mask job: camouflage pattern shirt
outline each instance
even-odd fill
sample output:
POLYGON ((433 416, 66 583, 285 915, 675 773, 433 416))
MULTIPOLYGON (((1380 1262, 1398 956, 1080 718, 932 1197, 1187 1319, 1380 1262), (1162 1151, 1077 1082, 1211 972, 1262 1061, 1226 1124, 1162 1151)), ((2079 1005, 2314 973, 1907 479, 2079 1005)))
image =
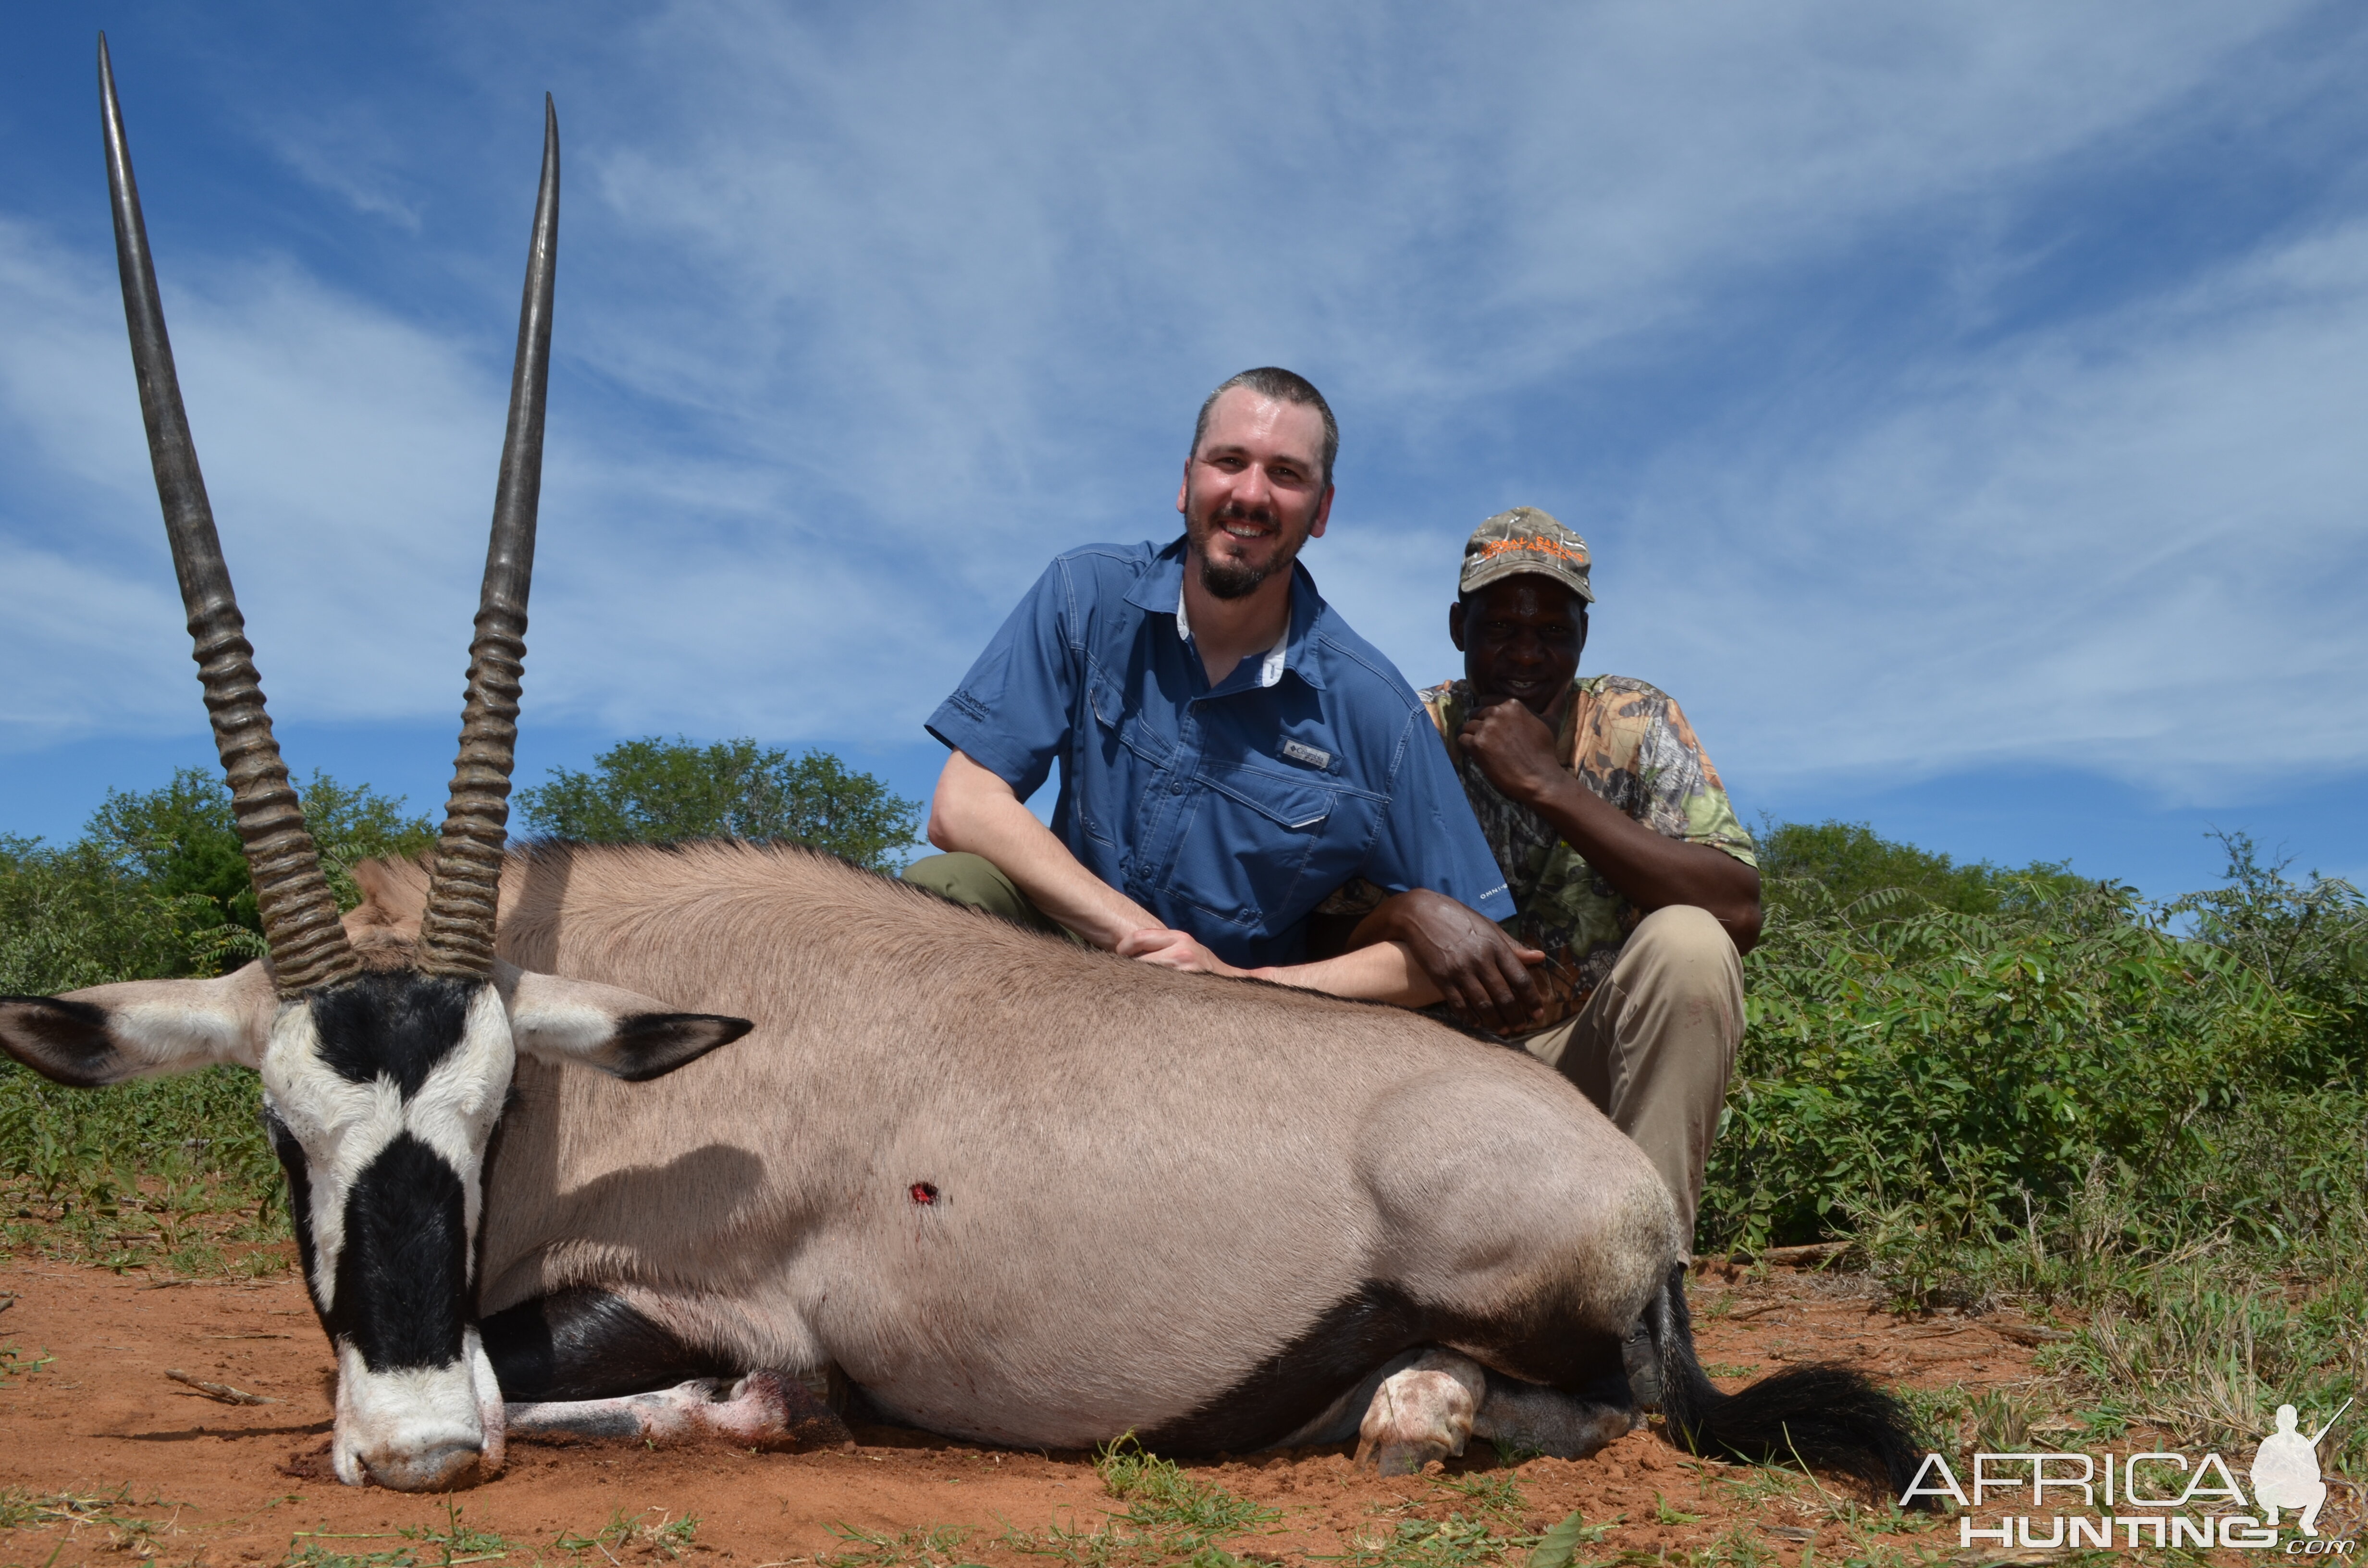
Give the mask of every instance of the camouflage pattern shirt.
MULTIPOLYGON (((1517 913, 1503 927, 1519 941, 1547 952, 1547 962, 1534 973, 1546 1004, 1536 1029, 1553 1027, 1577 1014, 1611 971, 1643 914, 1600 877, 1542 815, 1502 796, 1454 739, 1471 712, 1468 684, 1459 679, 1418 693, 1447 746, 1471 804, 1516 902, 1517 913)), ((1665 836, 1708 845, 1756 868, 1756 845, 1736 816, 1718 775, 1677 702, 1653 686, 1633 678, 1600 674, 1577 680, 1556 737, 1556 757, 1598 796, 1665 836)), ((1369 913, 1385 894, 1371 883, 1352 882, 1326 901, 1325 914, 1369 913)))

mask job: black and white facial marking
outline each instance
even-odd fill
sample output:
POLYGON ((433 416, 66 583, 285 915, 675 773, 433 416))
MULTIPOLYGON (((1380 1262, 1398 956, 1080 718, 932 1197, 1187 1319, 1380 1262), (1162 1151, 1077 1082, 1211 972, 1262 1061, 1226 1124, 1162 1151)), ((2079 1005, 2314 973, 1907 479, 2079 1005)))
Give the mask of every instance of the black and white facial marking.
POLYGON ((308 1287, 336 1354, 339 1376, 334 1462, 341 1480, 356 1484, 367 1478, 404 1490, 446 1487, 501 1464, 500 1393, 472 1323, 473 1251, 485 1150, 507 1090, 516 1058, 509 1017, 496 984, 396 971, 368 974, 281 1008, 262 1061, 267 1118, 288 1176, 308 1287))
POLYGON ((473 983, 394 969, 369 974, 279 1009, 261 1062, 267 1114, 289 1181, 307 1284, 337 1355, 339 1380, 333 1460, 340 1478, 410 1490, 444 1488, 500 1468, 503 1448, 502 1393, 472 1315, 484 1154, 506 1098, 518 1052, 589 1066, 632 1083, 663 1075, 747 1031, 747 1020, 666 1011, 632 992, 498 966, 492 980, 473 983))
POLYGON ((450 1486, 500 1468, 503 1444, 502 1394, 471 1315, 484 1158, 519 1053, 592 1068, 635 1084, 667 1074, 749 1031, 747 1019, 671 1011, 649 997, 596 983, 530 973, 496 961, 490 981, 427 977, 410 967, 407 943, 399 956, 381 946, 369 973, 290 1002, 278 998, 269 971, 260 963, 218 979, 119 983, 53 998, 0 996, 0 1051, 54 1081, 85 1087, 233 1062, 262 1072, 266 1122, 290 1184, 290 1207, 308 1289, 336 1352, 339 1380, 333 1460, 342 1480, 413 1490, 450 1486))

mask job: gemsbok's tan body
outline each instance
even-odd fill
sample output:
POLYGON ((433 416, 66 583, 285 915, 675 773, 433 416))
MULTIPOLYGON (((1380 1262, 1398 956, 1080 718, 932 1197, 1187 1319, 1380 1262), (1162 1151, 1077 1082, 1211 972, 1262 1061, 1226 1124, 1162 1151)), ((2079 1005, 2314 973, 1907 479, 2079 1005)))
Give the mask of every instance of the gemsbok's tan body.
MULTIPOLYGON (((577 1287, 609 1292, 720 1368, 839 1371, 885 1416, 949 1435, 1034 1447, 1082 1447, 1133 1430, 1176 1448, 1247 1449, 1291 1437, 1400 1352, 1443 1346, 1526 1382, 1622 1391, 1619 1346, 1682 1252, 1671 1201, 1646 1159, 1563 1078, 1527 1057, 1395 1008, 1159 969, 1046 938, 798 848, 698 844, 675 849, 551 846, 509 859, 498 951, 525 970, 614 984, 756 1026, 730 1049, 643 1085, 572 1068, 522 1065, 486 1176, 481 1316, 577 1287)), ((426 885, 416 868, 375 865, 354 926, 411 926, 426 885)))

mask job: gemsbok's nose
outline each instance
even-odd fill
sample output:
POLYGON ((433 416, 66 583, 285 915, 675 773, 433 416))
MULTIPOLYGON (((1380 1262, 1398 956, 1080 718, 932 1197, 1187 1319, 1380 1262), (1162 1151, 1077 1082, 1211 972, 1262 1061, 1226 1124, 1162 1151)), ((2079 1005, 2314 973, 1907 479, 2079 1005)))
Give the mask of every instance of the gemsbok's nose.
POLYGON ((407 1492, 430 1492, 458 1490, 476 1484, 481 1479, 481 1450, 476 1445, 455 1441, 433 1446, 415 1453, 362 1457, 362 1464, 370 1481, 388 1489, 407 1492))

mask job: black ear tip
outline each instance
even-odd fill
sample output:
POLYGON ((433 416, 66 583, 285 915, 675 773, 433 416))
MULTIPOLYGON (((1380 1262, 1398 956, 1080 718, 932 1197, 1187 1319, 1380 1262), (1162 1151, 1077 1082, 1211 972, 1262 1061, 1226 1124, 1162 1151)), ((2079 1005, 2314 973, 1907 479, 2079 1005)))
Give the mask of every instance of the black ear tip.
POLYGON ((95 1087, 114 1081, 118 1056, 107 1035, 106 1010, 90 1004, 58 998, 26 995, 0 995, 0 1050, 36 1073, 70 1087, 95 1087))
POLYGON ((90 1030, 104 1030, 107 1019, 106 1010, 97 1005, 63 997, 21 994, 0 994, 0 1008, 24 1008, 32 1017, 53 1020, 60 1026, 70 1028, 76 1027, 90 1030))
POLYGON ((754 1028, 751 1020, 725 1016, 686 1013, 635 1015, 620 1021, 614 1054, 604 1069, 625 1081, 637 1083, 661 1076, 746 1035, 754 1028))

